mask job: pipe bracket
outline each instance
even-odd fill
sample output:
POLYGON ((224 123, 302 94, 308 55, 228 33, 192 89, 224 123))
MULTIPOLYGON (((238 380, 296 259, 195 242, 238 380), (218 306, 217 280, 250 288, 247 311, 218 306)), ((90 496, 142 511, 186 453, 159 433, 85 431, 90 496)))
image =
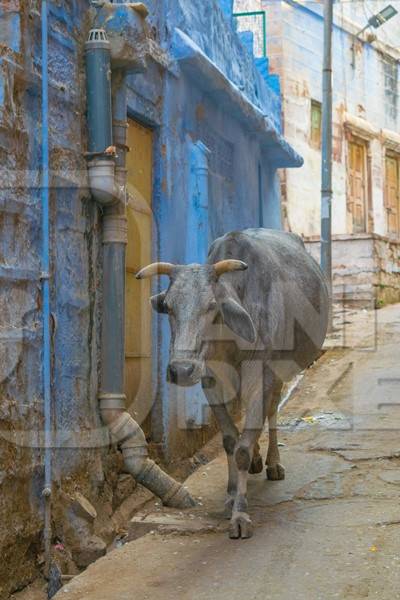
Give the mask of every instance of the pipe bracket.
POLYGON ((42 497, 49 499, 52 495, 52 489, 49 487, 47 487, 43 489, 42 493, 42 497))

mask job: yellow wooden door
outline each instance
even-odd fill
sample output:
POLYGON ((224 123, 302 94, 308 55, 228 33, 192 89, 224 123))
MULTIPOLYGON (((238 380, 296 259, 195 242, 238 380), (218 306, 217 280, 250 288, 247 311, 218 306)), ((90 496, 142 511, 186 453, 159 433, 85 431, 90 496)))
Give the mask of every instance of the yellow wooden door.
POLYGON ((349 144, 349 184, 347 204, 348 215, 350 223, 350 233, 358 233, 366 231, 366 216, 367 194, 368 189, 366 167, 366 147, 364 143, 360 141, 351 141, 349 144))
POLYGON ((400 165, 400 160, 395 156, 387 155, 385 159, 386 172, 385 183, 385 200, 387 215, 387 227, 389 235, 398 237, 400 234, 400 179, 399 175, 400 165))
POLYGON ((150 280, 135 280, 135 274, 140 268, 150 263, 152 259, 152 192, 153 132, 130 118, 127 139, 130 150, 127 156, 127 197, 128 239, 126 265, 126 324, 125 361, 125 388, 129 409, 140 424, 145 424, 146 433, 149 433, 150 414, 152 399, 152 331, 150 296, 150 280))

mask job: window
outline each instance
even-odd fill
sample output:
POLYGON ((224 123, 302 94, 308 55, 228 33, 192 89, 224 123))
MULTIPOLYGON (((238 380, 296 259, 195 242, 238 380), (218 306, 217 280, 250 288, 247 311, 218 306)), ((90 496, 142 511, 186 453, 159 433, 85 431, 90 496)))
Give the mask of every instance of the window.
POLYGON ((397 116, 398 102, 398 62, 390 57, 384 56, 382 60, 383 64, 384 88, 384 103, 385 113, 391 120, 395 120, 397 116))
POLYGON ((385 158, 385 204, 387 219, 387 232, 389 236, 400 237, 400 156, 393 153, 388 153, 385 158))
POLYGON ((322 113, 322 106, 320 102, 311 99, 311 125, 310 138, 311 146, 316 149, 321 150, 321 135, 322 113))
POLYGON ((367 143, 360 139, 356 138, 351 138, 348 143, 348 179, 347 202, 347 220, 349 233, 359 233, 366 232, 367 228, 367 224, 368 182, 367 149, 367 143))

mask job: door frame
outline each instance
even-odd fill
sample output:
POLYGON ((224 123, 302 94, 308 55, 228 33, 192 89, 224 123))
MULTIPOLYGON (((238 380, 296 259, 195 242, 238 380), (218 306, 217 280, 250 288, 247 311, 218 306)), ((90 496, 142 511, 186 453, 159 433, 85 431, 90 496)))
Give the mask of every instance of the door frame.
POLYGON ((384 152, 384 205, 386 216, 386 233, 389 238, 395 240, 399 240, 400 236, 400 153, 393 150, 389 147, 385 147, 384 152), (391 158, 396 160, 397 166, 397 180, 398 184, 397 209, 397 233, 390 233, 388 225, 388 217, 387 210, 388 212, 387 189, 387 176, 386 159, 391 158))
MULTIPOLYGON (((156 186, 157 178, 156 174, 157 156, 159 140, 159 125, 137 113, 128 106, 127 111, 127 122, 134 121, 140 126, 151 131, 152 135, 151 196, 151 204, 149 208, 151 222, 150 261, 159 260, 155 257, 157 254, 157 220, 154 216, 154 201, 157 191, 156 186)), ((156 401, 157 382, 159 357, 157 338, 158 334, 158 327, 156 315, 151 311, 150 335, 151 371, 151 377, 149 394, 151 394, 152 403, 151 408, 146 418, 149 419, 151 437, 153 437, 153 431, 154 427, 153 423, 154 419, 153 413, 156 401)), ((154 291, 157 281, 150 281, 151 294, 155 293, 154 291)), ((149 212, 138 205, 137 210, 146 214, 149 212)), ((125 272, 129 271, 125 265, 125 272)), ((125 349, 125 357, 127 356, 125 349)))
POLYGON ((350 234, 367 233, 373 231, 373 220, 372 197, 371 192, 372 188, 371 173, 371 158, 370 139, 352 131, 348 128, 346 128, 346 183, 346 213, 347 229, 349 229, 348 220, 349 209, 348 211, 350 192, 350 144, 356 144, 362 146, 364 149, 363 167, 364 171, 364 232, 353 232, 354 222, 352 221, 350 234))

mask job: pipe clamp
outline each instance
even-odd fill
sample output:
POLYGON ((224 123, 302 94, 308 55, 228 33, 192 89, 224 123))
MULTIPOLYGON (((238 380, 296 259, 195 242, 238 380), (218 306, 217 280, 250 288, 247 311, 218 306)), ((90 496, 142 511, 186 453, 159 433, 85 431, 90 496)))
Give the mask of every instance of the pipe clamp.
POLYGON ((183 486, 179 483, 174 481, 173 485, 171 485, 171 487, 168 491, 162 498, 163 503, 167 504, 173 497, 181 491, 182 487, 183 486))
POLYGON ((126 396, 122 394, 102 394, 98 396, 100 406, 100 410, 119 410, 117 409, 125 410, 126 396))
POLYGON ((135 446, 137 441, 146 446, 145 436, 138 423, 136 423, 128 412, 123 412, 109 427, 111 437, 113 444, 116 444, 122 447, 126 442, 126 447, 130 446, 132 441, 135 446))
POLYGON ((127 220, 126 216, 122 215, 111 215, 103 217, 103 244, 108 243, 122 243, 127 244, 128 240, 128 227, 127 220))

